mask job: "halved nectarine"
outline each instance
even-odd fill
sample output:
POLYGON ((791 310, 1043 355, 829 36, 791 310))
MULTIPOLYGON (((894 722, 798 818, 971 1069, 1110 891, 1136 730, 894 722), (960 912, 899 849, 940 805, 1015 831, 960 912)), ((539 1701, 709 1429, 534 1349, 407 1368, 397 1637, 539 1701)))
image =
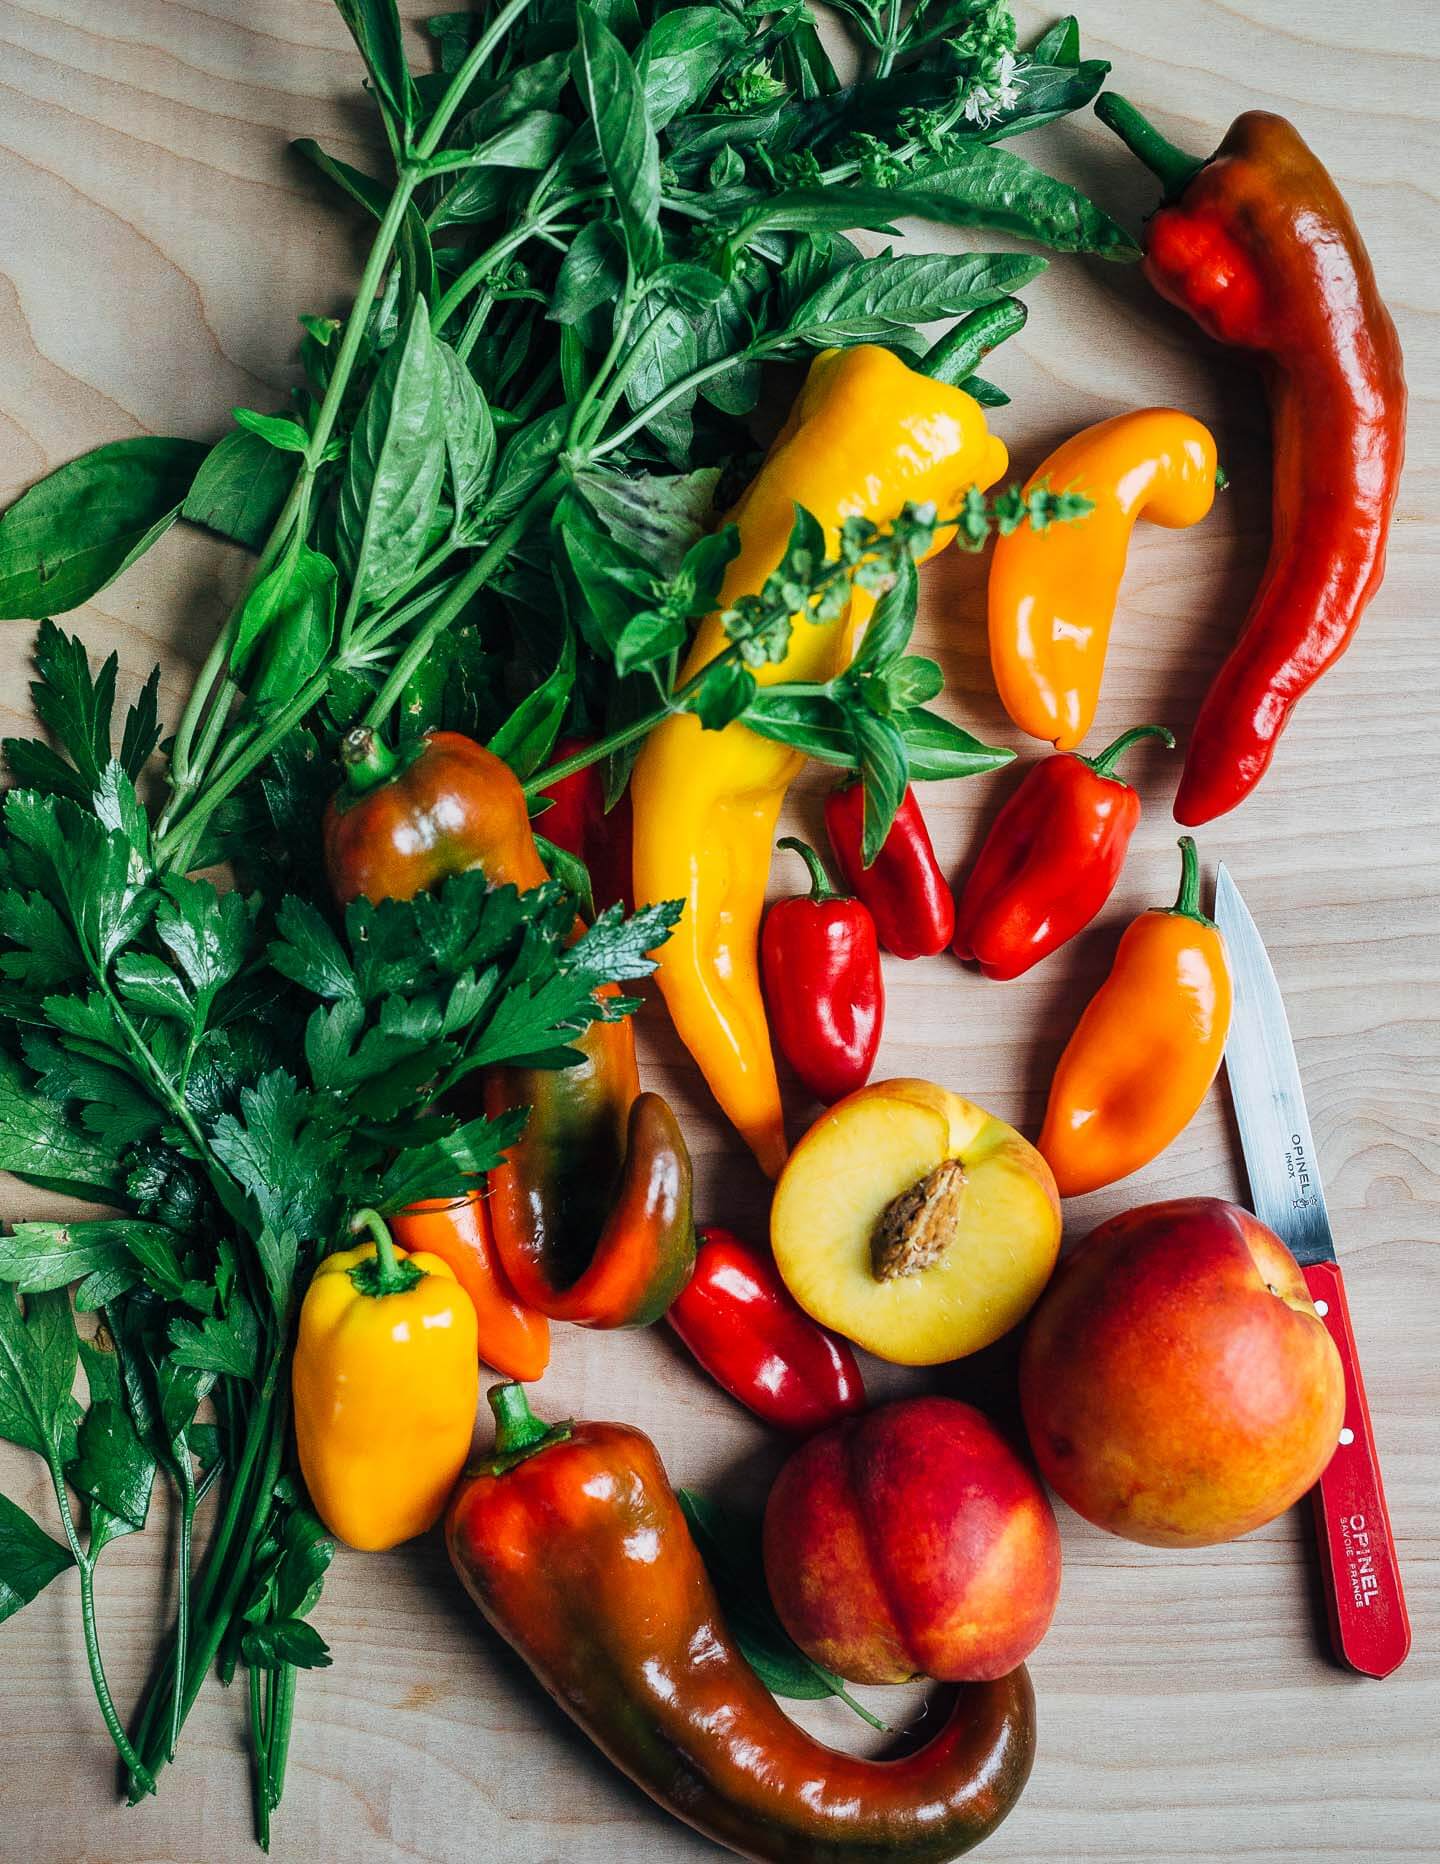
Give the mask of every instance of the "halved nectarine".
POLYGON ((995 1341, 1028 1313, 1051 1275, 1058 1252, 1062 1225, 1054 1179, 1044 1159, 1018 1132, 965 1099, 925 1080, 899 1079, 867 1085, 836 1104, 818 1119, 793 1151, 777 1185, 770 1222, 775 1260, 793 1295, 814 1318, 878 1356, 904 1365, 935 1364, 967 1355, 995 1341))

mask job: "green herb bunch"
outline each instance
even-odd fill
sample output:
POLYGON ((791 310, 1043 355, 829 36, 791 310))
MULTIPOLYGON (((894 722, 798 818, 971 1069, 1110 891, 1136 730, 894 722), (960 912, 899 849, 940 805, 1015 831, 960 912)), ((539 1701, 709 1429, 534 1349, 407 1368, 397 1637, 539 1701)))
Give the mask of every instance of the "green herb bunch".
POLYGON ((1006 761, 933 709, 940 669, 909 651, 920 558, 944 524, 974 546, 993 528, 1078 517, 1085 501, 1041 491, 846 526, 833 554, 815 518, 800 510, 786 557, 763 589, 724 612, 727 649, 696 679, 680 681, 681 655, 737 547, 716 513, 752 464, 761 373, 833 346, 878 342, 993 405, 1005 397, 973 371, 1025 315, 1014 295, 1045 262, 1017 254, 863 256, 846 232, 891 233, 902 216, 1018 234, 1055 250, 1133 259, 1129 238, 1084 196, 997 145, 1090 100, 1107 68, 1080 59, 1073 21, 1021 54, 1008 8, 991 0, 846 5, 868 65, 842 86, 804 2, 521 0, 430 20, 439 70, 410 71, 394 0, 336 0, 363 58, 383 140, 384 177, 296 146, 377 227, 348 315, 302 317, 302 383, 282 410, 242 410, 218 444, 154 437, 107 445, 48 476, 0 518, 0 617, 40 619, 33 701, 47 740, 12 741, 0 850, 0 1168, 110 1210, 103 1218, 22 1223, 0 1242, 0 1432, 48 1465, 61 1537, 0 1497, 0 1618, 74 1565, 94 1691, 137 1798, 149 1793, 207 1676, 247 1672, 259 1842, 282 1791, 298 1670, 330 1661, 311 1619, 331 1550, 290 1465, 287 1403, 294 1314, 316 1259, 347 1240, 352 1217, 480 1184, 518 1127, 445 1112, 447 1092, 470 1071, 509 1060, 564 1067, 588 1022, 636 1007, 594 987, 646 975, 675 911, 611 912, 568 945, 583 874, 520 894, 464 875, 423 900, 334 910, 315 893, 316 831, 341 733, 361 723, 401 741, 440 724, 475 734, 511 763, 531 793, 602 756, 613 803, 647 730, 679 708, 713 729, 734 721, 864 776, 868 849, 878 849, 910 777, 962 776, 1006 761), (155 674, 116 731, 114 657, 97 670, 54 622, 127 569, 180 519, 221 534, 254 557, 247 583, 163 743, 155 674), (157 1480, 173 1488, 178 1524, 175 1623, 133 1717, 113 1702, 103 1667, 93 1579, 105 1546, 145 1526, 157 1480), (854 667, 825 685, 757 684, 754 668, 783 659, 791 629, 836 617, 857 581, 883 596, 854 667), (546 766, 561 731, 592 738, 591 750, 546 766))

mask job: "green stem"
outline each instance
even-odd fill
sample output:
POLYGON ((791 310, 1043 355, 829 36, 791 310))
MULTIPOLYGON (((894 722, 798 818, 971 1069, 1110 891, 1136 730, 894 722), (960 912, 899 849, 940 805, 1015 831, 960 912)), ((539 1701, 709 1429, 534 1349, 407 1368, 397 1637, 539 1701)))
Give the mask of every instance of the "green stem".
POLYGON ((50 1463, 50 1471, 62 1523, 80 1578, 82 1624, 86 1654, 94 1690, 106 1727, 123 1762, 145 1793, 154 1792, 154 1777, 141 1761, 125 1732, 111 1696, 100 1650, 93 1587, 94 1563, 80 1544, 62 1472, 57 1463, 50 1463))
POLYGON ((362 726, 347 733, 341 743, 340 755, 348 786, 357 796, 379 786, 394 777, 401 760, 372 729, 362 726))
MULTIPOLYGON (((176 1443, 175 1469, 181 1493, 181 1504, 179 1534, 174 1674, 177 1685, 184 1676, 188 1657, 193 1524, 197 1505, 196 1492, 190 1454, 183 1431, 176 1443)), ((178 1687, 173 1694, 166 1759, 173 1762, 180 1732, 178 1687)))
MULTIPOLYGON (((365 714, 363 723, 373 728, 379 726, 389 715, 416 669, 425 660, 436 638, 460 614, 474 595, 484 586, 527 529, 537 512, 555 496, 565 476, 558 466, 552 470, 433 611, 413 637, 365 714)), ((366 644, 362 633, 360 645, 366 644)))
POLYGON ((593 461, 621 447, 643 429, 663 409, 707 380, 745 361, 756 359, 781 346, 788 338, 773 338, 752 345, 730 356, 716 359, 692 371, 668 386, 665 391, 612 434, 587 447, 587 460, 593 461))
POLYGON ((499 262, 528 241, 537 230, 560 218, 572 206, 597 197, 605 190, 591 188, 558 197, 537 213, 528 216, 469 264, 440 298, 432 312, 432 328, 438 335, 455 311, 474 288, 481 283, 499 262))
POLYGON ((263 1852, 269 1851, 271 1802, 265 1717, 262 1695, 263 1672, 256 1666, 251 1664, 247 1669, 248 1698, 253 1775, 253 1812, 256 1841, 263 1852))
POLYGON ((493 1475, 501 1475, 553 1443, 565 1440, 571 1435, 572 1426, 569 1421, 549 1427, 531 1413, 524 1386, 511 1380, 489 1388, 486 1395, 496 1422, 496 1435, 492 1455, 483 1466, 493 1475))
POLYGON ((533 0, 508 0, 489 23, 456 72, 416 147, 415 154, 425 161, 434 154, 481 67, 514 21, 528 11, 533 0))
POLYGON ((890 75, 899 47, 901 35, 901 0, 889 0, 889 4, 884 35, 878 47, 879 54, 874 74, 876 80, 884 79, 890 75))
POLYGON ((809 901, 818 904, 837 900, 844 897, 834 887, 818 852, 808 843, 796 836, 781 837, 777 844, 779 848, 795 852, 801 855, 809 871, 811 886, 809 901))
POLYGON ((959 386, 972 374, 982 359, 1025 325, 1029 311, 1024 303, 1016 298, 1003 298, 968 314, 934 344, 917 365, 920 373, 943 383, 959 386))
POLYGON ((1204 926, 1213 926, 1213 922, 1202 910, 1200 904, 1200 872, 1197 846, 1193 837, 1187 835, 1180 838, 1178 843, 1182 858, 1182 874, 1177 898, 1170 912, 1191 919, 1204 926))
POLYGON ((584 446, 602 430, 623 390, 624 381, 635 365, 635 350, 627 360, 628 368, 620 368, 615 382, 609 381, 620 357, 643 293, 637 294, 632 267, 627 266, 623 295, 615 319, 610 345, 573 412, 567 433, 567 446, 574 449, 584 446))
POLYGON ((1175 201, 1206 164, 1206 159, 1192 157, 1170 142, 1125 98, 1114 92, 1104 92, 1095 102, 1095 113, 1158 178, 1161 182, 1164 202, 1175 201))
POLYGON ((1148 738, 1154 738, 1163 742, 1167 749, 1174 749, 1175 741, 1172 733, 1166 727, 1155 725, 1141 725, 1124 732, 1094 758, 1080 757, 1079 761, 1087 765, 1096 776, 1117 781, 1124 781, 1116 776, 1115 767, 1119 759, 1136 743, 1148 738))
POLYGON ((274 1705, 269 1736, 269 1757, 270 1804, 272 1809, 278 1805, 283 1794, 296 1697, 297 1670, 293 1664, 284 1664, 277 1674, 274 1705))
POLYGON ((368 314, 378 290, 419 176, 408 168, 400 170, 397 185, 373 241, 349 316, 345 320, 341 342, 310 439, 305 463, 310 476, 318 471, 339 411, 365 332, 368 314))
POLYGON ((376 1252, 375 1263, 374 1292, 379 1295, 403 1291, 414 1283, 414 1275, 407 1275, 398 1257, 387 1225, 379 1212, 368 1206, 355 1212, 351 1226, 353 1232, 368 1231, 375 1245, 376 1252))

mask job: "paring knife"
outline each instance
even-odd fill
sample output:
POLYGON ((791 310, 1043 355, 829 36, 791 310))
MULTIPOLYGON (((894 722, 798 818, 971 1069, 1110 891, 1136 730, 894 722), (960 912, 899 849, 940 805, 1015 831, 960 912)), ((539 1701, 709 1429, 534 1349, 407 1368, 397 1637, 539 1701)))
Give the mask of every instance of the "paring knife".
POLYGON ((1272 966, 1251 915, 1223 864, 1217 872, 1215 917, 1227 944, 1234 981, 1234 1011, 1226 1051, 1226 1067, 1256 1215, 1284 1241, 1301 1266, 1311 1297, 1342 1358, 1346 1407, 1338 1447, 1312 1496, 1321 1551, 1332 1639, 1339 1658, 1366 1677, 1385 1678, 1403 1662, 1410 1648, 1411 1634, 1370 1417, 1286 1013, 1272 966))

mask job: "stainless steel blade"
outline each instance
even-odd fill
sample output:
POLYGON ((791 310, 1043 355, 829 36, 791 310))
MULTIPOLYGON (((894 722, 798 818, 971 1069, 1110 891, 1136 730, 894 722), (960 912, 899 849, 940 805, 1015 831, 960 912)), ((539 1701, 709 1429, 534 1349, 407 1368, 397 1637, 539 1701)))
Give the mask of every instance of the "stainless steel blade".
POLYGON ((1226 943, 1233 974, 1234 1010, 1224 1058, 1256 1215, 1280 1236, 1302 1266, 1335 1259, 1334 1243, 1284 1003, 1264 943, 1238 890, 1222 863, 1216 874, 1215 917, 1226 943))

